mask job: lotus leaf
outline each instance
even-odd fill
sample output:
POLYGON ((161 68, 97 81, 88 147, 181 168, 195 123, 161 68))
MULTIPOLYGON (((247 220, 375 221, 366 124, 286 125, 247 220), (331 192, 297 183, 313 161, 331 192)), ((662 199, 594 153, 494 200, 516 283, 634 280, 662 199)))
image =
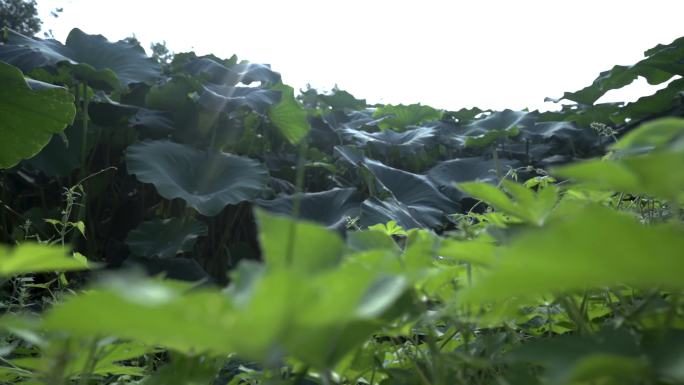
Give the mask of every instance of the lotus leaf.
POLYGON ((436 141, 436 134, 434 129, 428 125, 423 127, 418 127, 401 132, 388 130, 372 133, 360 130, 355 130, 346 128, 341 130, 342 134, 349 140, 362 147, 369 145, 387 152, 391 148, 396 148, 407 151, 416 151, 426 146, 434 145, 436 141))
MULTIPOLYGON (((424 175, 410 173, 405 171, 389 167, 377 161, 366 159, 363 165, 368 168, 382 186, 388 190, 399 202, 424 214, 431 213, 435 211, 444 215, 453 213, 459 210, 458 205, 442 194, 432 182, 424 175)), ((427 215, 422 221, 434 223, 438 222, 437 218, 432 215, 427 215)))
POLYGON ((193 220, 183 220, 176 218, 169 219, 156 219, 142 223, 128 234, 126 241, 133 255, 144 257, 151 257, 170 258, 182 253, 191 251, 199 236, 207 235, 207 227, 204 223, 193 220))
POLYGON ((8 168, 17 164, 20 160, 34 156, 50 141, 53 135, 61 132, 73 121, 75 114, 74 97, 64 88, 24 78, 20 70, 10 65, 0 61, 0 82, 2 86, 0 90, 0 138, 0 168, 8 168))
POLYGON ((210 82, 218 85, 231 86, 237 85, 238 83, 249 84, 253 82, 259 82, 267 84, 275 84, 281 81, 280 74, 271 70, 270 66, 261 64, 243 63, 239 63, 229 67, 209 58, 204 57, 195 59, 187 63, 185 67, 186 71, 195 76, 206 76, 210 82))
POLYGON ((76 27, 69 34, 64 45, 55 40, 26 37, 13 31, 9 31, 8 41, 0 47, 0 59, 16 66, 26 73, 36 68, 46 68, 55 71, 58 65, 64 65, 72 67, 75 75, 103 89, 117 89, 135 83, 146 83, 151 84, 160 76, 160 65, 153 59, 148 57, 142 47, 123 41, 112 43, 100 35, 88 35, 76 27))
POLYGON ((393 129, 399 131, 403 131, 407 126, 416 125, 426 121, 439 120, 442 116, 442 111, 435 109, 431 107, 419 104, 413 104, 409 105, 386 105, 376 109, 373 115, 374 118, 385 116, 389 117, 378 125, 382 129, 393 129))
POLYGON ((140 142, 129 146, 126 152, 126 162, 129 173, 135 175, 141 182, 154 184, 159 194, 168 199, 180 198, 203 215, 210 216, 216 215, 227 205, 254 199, 263 190, 268 178, 268 171, 258 162, 249 158, 221 153, 209 153, 184 145, 164 140, 140 142))
POLYGON ((434 220, 442 216, 442 212, 433 209, 427 210, 427 213, 422 213, 405 205, 393 198, 389 198, 383 201, 377 198, 369 198, 362 203, 361 208, 361 218, 360 225, 365 228, 373 225, 386 223, 390 221, 394 221, 400 226, 406 229, 419 228, 435 225, 435 228, 441 224, 441 220, 434 220), (421 214, 425 214, 429 215, 428 219, 430 219, 429 223, 425 223, 418 218, 421 214))
POLYGON ((277 90, 272 90, 250 87, 238 87, 214 85, 206 85, 203 92, 199 98, 198 103, 205 109, 210 111, 219 112, 223 111, 228 112, 244 106, 247 107, 261 115, 266 115, 269 110, 281 100, 281 92, 277 90))
MULTIPOLYGON (((341 230, 345 229, 349 221, 359 216, 360 212, 360 194, 353 188, 349 188, 341 189, 338 188, 327 191, 312 193, 306 193, 301 196, 299 218, 323 224, 329 228, 341 230)), ((271 212, 289 215, 292 215, 295 197, 291 195, 277 198, 272 200, 257 200, 255 203, 262 208, 271 212)))
POLYGON ((516 168, 521 165, 519 162, 507 160, 499 160, 498 162, 492 159, 486 159, 482 157, 472 157, 468 158, 459 158, 441 162, 429 170, 427 173, 428 178, 438 187, 439 191, 454 201, 459 201, 467 196, 456 188, 454 184, 469 181, 479 181, 493 183, 498 183, 498 180, 503 177, 510 168, 516 168))
POLYGON ((279 130, 282 135, 291 143, 297 143, 307 135, 310 129, 310 126, 307 119, 307 114, 302 107, 297 101, 294 96, 294 89, 286 85, 280 84, 270 88, 272 90, 281 92, 281 98, 279 103, 270 107, 268 111, 268 117, 279 130))

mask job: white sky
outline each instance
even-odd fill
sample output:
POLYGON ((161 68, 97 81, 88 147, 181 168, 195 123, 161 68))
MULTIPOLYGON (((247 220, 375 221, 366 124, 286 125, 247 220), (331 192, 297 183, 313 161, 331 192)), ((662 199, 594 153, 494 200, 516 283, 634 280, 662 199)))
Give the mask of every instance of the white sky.
MULTIPOLYGON (((196 0, 190 1, 123 0, 38 0, 44 30, 51 29, 58 40, 63 41, 71 28, 78 27, 90 34, 101 34, 114 41, 134 34, 147 48, 152 41, 166 41, 169 48, 176 52, 195 50, 198 54, 213 53, 221 58, 237 54, 239 58, 258 63, 268 63, 283 76, 284 82, 301 89, 308 83, 319 89, 329 89, 336 85, 371 103, 421 103, 452 110, 464 107, 550 109, 552 104, 543 102, 544 96, 557 97, 590 84, 599 72, 618 64, 632 64, 643 58, 643 51, 660 43, 667 43, 684 34, 684 1, 680 0, 529 0, 507 1, 423 0, 417 1, 387 0, 258 0, 226 1, 196 0), (63 6, 64 12, 56 19, 49 16, 50 10, 63 6)), ((655 91, 644 82, 640 81, 629 90, 608 96, 600 101, 627 100, 655 91)))

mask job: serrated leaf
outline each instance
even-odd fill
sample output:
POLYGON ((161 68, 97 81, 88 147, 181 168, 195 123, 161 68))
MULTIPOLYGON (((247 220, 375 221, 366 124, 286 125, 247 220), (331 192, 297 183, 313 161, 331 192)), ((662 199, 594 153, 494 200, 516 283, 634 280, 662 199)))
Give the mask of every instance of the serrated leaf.
POLYGON ((462 293, 463 299, 477 301, 498 300, 518 296, 530 296, 626 284, 640 288, 661 287, 676 290, 684 289, 684 282, 680 279, 684 271, 684 263, 680 257, 684 242, 684 228, 679 225, 669 224, 650 226, 641 225, 628 215, 600 206, 587 206, 556 220, 542 228, 528 231, 515 238, 511 245, 499 249, 499 262, 471 288, 462 293))
POLYGON ((8 248, 4 246, 0 246, 0 275, 5 277, 22 274, 61 271, 83 270, 88 269, 88 265, 82 261, 68 256, 65 249, 60 247, 29 243, 24 243, 13 248, 8 248))

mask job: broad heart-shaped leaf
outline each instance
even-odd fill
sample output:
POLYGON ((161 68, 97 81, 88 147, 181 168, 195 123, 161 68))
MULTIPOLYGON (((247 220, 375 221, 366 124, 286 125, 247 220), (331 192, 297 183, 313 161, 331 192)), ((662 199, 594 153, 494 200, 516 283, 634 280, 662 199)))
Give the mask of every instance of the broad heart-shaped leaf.
POLYGON ((89 268, 88 264, 78 259, 72 257, 68 257, 65 249, 60 247, 29 243, 25 243, 12 248, 0 245, 0 276, 8 277, 21 274, 60 271, 85 270, 89 268))
POLYGON ((364 201, 361 206, 361 217, 360 226, 367 227, 379 224, 384 224, 390 221, 394 221, 403 228, 407 229, 429 227, 439 227, 442 223, 440 219, 444 215, 440 210, 423 208, 419 210, 409 207, 391 197, 383 200, 373 197, 364 201))
POLYGON ((522 111, 505 110, 500 112, 495 112, 490 115, 474 121, 465 126, 466 130, 465 134, 466 138, 465 145, 468 147, 486 147, 499 138, 504 137, 513 137, 519 134, 519 130, 518 125, 524 122, 529 113, 522 111))
POLYGON ((386 156, 388 155, 391 150, 396 149, 400 154, 409 156, 427 146, 434 146, 437 142, 436 134, 433 127, 429 126, 421 126, 401 132, 397 132, 392 130, 387 130, 372 133, 361 130, 357 130, 349 128, 342 129, 341 132, 344 138, 362 148, 367 147, 371 147, 386 156))
POLYGON ((128 234, 126 241, 133 255, 144 257, 152 257, 157 256, 161 258, 168 258, 175 257, 177 254, 191 251, 198 237, 207 234, 207 228, 206 224, 191 219, 187 220, 183 220, 178 218, 172 218, 168 219, 156 219, 142 223, 128 234))
POLYGON ((433 120, 438 120, 442 117, 442 112, 431 107, 419 104, 413 104, 409 105, 387 105, 377 108, 372 116, 376 118, 380 117, 387 116, 389 117, 378 124, 382 130, 388 129, 393 129, 399 131, 403 131, 407 126, 420 124, 420 123, 433 120))
POLYGON ((260 115, 266 115, 272 107, 278 104, 282 97, 280 91, 251 87, 238 87, 218 85, 206 85, 203 92, 199 98, 198 102, 204 109, 215 112, 220 112, 224 111, 229 112, 244 106, 249 108, 260 115))
POLYGON ((0 46, 0 59, 17 66, 26 73, 36 68, 46 68, 54 71, 59 64, 73 67, 74 75, 101 88, 108 88, 115 89, 135 83, 146 83, 151 84, 160 76, 160 66, 156 61, 148 57, 140 46, 121 41, 114 43, 109 42, 102 35, 89 35, 76 28, 69 33, 65 46, 55 40, 44 40, 37 38, 29 38, 9 30, 9 38, 7 42, 0 46))
POLYGON ((442 217, 455 212, 459 211, 459 205, 444 196, 428 178, 423 175, 410 173, 405 171, 389 167, 377 161, 365 159, 363 163, 375 177, 379 183, 399 201, 408 207, 417 211, 421 217, 420 221, 432 227, 438 227, 442 221, 442 217))
MULTIPOLYGON (((68 176, 81 165, 81 157, 83 137, 83 127, 80 123, 66 127, 62 135, 53 135, 50 141, 38 154, 24 162, 25 163, 49 176, 68 176)), ((98 129, 91 124, 88 131, 88 149, 92 147, 98 129)))
POLYGON ((681 278, 684 273, 684 262, 681 257, 681 251, 684 247, 684 229, 681 225, 669 224, 643 226, 629 215, 600 206, 591 205, 569 213, 564 217, 549 222, 546 226, 523 233, 508 246, 499 248, 499 263, 477 280, 472 287, 462 292, 462 299, 470 301, 504 300, 511 297, 532 296, 625 284, 642 288, 658 287, 668 290, 684 290, 684 282, 681 278))
POLYGON ((126 151, 126 162, 129 174, 134 174, 141 182, 154 184, 160 195, 167 199, 180 198, 203 215, 208 216, 217 215, 225 206, 253 199, 264 189, 268 176, 267 170, 258 162, 252 159, 223 153, 207 153, 188 146, 164 140, 139 142, 128 147, 126 151))
POLYGON ((468 196, 455 187, 455 183, 460 183, 473 181, 477 181, 491 183, 495 183, 506 174, 509 169, 514 169, 522 165, 519 161, 503 159, 496 160, 480 157, 470 157, 453 159, 441 162, 434 166, 427 172, 427 176, 438 188, 440 192, 456 202, 468 196))
MULTIPOLYGON (((360 215, 360 195, 355 188, 349 188, 341 189, 337 188, 331 190, 313 193, 306 193, 301 196, 299 218, 319 223, 324 225, 330 229, 343 230, 345 229, 349 221, 352 221, 360 215)), ((264 209, 271 212, 288 215, 292 215, 295 196, 291 195, 277 198, 270 200, 256 200, 255 204, 264 209)))
POLYGON ((202 91, 202 85, 195 79, 185 75, 177 75, 170 78, 164 79, 150 89, 145 98, 146 105, 151 108, 160 110, 174 112, 193 102, 189 95, 202 91))
POLYGON ((305 137, 306 137, 310 129, 310 126, 307 119, 307 114, 295 98, 293 88, 281 83, 272 87, 271 90, 277 91, 281 91, 281 98, 278 104, 270 107, 268 111, 268 116, 271 121, 279 130, 282 135, 292 144, 297 143, 305 137))
POLYGON ((330 94, 317 94, 317 98, 319 102, 330 107, 335 110, 351 109, 358 110, 367 107, 367 103, 365 99, 356 99, 353 95, 346 91, 334 88, 330 94))
POLYGON ((64 88, 31 80, 27 81, 19 69, 0 61, 0 115, 0 157, 0 168, 8 168, 17 164, 20 160, 34 156, 49 142, 53 134, 60 133, 73 121, 75 114, 74 97, 64 88))
POLYGON ((270 66, 261 64, 243 63, 234 64, 233 66, 227 67, 220 63, 210 58, 203 57, 194 59, 188 62, 185 67, 186 71, 194 76, 200 77, 204 76, 212 83, 225 86, 234 86, 239 83, 248 84, 255 82, 260 82, 266 84, 275 84, 281 81, 281 75, 271 70, 270 66))
POLYGON ((260 244, 268 267, 274 269, 291 267, 299 270, 312 272, 332 268, 339 263, 343 250, 343 242, 339 235, 321 226, 307 221, 295 220, 283 216, 271 214, 258 208, 255 212, 258 224, 260 244), (289 252, 291 260, 287 260, 289 252))
POLYGON ((89 116, 92 122, 103 127, 120 127, 123 125, 135 128, 145 137, 161 138, 175 131, 174 122, 170 113, 117 102, 100 93, 97 96, 97 100, 89 103, 89 116))
POLYGON ((356 130, 365 129, 371 129, 377 127, 382 122, 390 118, 390 116, 384 116, 377 118, 373 116, 373 112, 370 108, 358 111, 334 111, 324 116, 323 119, 329 126, 337 130, 346 129, 356 130))

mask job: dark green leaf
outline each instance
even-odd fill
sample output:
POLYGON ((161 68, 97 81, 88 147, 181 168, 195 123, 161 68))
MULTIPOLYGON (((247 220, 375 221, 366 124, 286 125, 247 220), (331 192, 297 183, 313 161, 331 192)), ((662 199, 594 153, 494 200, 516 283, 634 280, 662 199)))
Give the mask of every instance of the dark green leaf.
POLYGON ((102 35, 88 35, 76 27, 69 34, 64 45, 55 40, 44 40, 37 38, 29 38, 10 31, 8 42, 0 47, 0 59, 17 66, 26 73, 36 68, 46 68, 55 70, 59 64, 71 67, 74 74, 82 80, 87 81, 98 88, 115 89, 128 86, 133 83, 146 83, 150 84, 160 76, 160 66, 156 61, 148 57, 140 46, 124 41, 113 43, 109 42, 102 35))
POLYGON ((2 86, 0 90, 0 138, 0 168, 8 168, 17 164, 20 160, 34 156, 44 147, 48 144, 54 134, 62 132, 73 120, 76 112, 73 96, 64 88, 31 80, 27 81, 18 69, 0 61, 0 82, 2 86))
POLYGON ((141 182, 154 184, 160 194, 167 199, 180 198, 203 215, 210 216, 216 215, 227 205, 254 199, 264 188, 268 175, 263 166, 255 160, 223 153, 208 153, 183 145, 164 140, 140 142, 130 146, 126 151, 126 160, 128 172, 135 175, 141 182))
POLYGON ((207 228, 206 224, 191 219, 183 220, 176 218, 168 219, 156 219, 142 223, 128 234, 126 242, 134 256, 169 258, 174 257, 178 254, 191 251, 198 237, 207 234, 207 228))
MULTIPOLYGON (((303 194, 300 198, 300 205, 299 218, 323 224, 331 229, 344 230, 350 220, 357 218, 360 214, 360 197, 356 189, 350 188, 345 189, 336 189, 320 192, 303 194)), ((271 212, 288 215, 292 215, 295 196, 285 196, 270 200, 257 200, 255 203, 262 208, 271 212)))

